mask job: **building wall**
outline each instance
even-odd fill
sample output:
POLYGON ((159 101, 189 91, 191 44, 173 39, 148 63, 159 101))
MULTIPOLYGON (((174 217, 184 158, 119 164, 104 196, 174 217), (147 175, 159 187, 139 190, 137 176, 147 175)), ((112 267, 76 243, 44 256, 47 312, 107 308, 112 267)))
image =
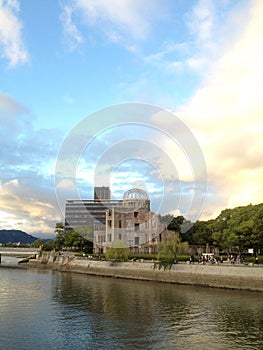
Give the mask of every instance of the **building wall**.
POLYGON ((111 199, 111 192, 109 187, 95 187, 94 190, 94 201, 102 201, 106 200, 107 201, 111 199))
MULTIPOLYGON (((164 225, 160 223, 157 216, 149 210, 150 206, 149 201, 134 199, 128 201, 123 199, 121 206, 115 207, 114 206, 106 211, 106 217, 104 239, 103 238, 103 231, 100 229, 94 231, 94 252, 103 252, 115 242, 122 241, 131 251, 138 252, 145 243, 151 241, 164 229, 164 225), (100 245, 101 240, 105 241, 100 245)), ((147 253, 151 253, 153 248, 149 245, 147 249, 147 253)))

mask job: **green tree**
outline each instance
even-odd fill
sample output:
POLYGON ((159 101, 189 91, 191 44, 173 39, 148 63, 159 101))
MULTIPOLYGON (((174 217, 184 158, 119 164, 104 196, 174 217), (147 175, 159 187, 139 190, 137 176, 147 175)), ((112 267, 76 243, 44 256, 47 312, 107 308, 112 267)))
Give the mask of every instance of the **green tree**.
POLYGON ((226 249, 230 251, 234 251, 242 252, 251 247, 258 249, 263 249, 263 204, 255 205, 256 206, 250 205, 223 210, 219 216, 209 225, 212 231, 212 235, 215 244, 219 246, 222 249, 226 249))
POLYGON ((130 253, 130 251, 127 247, 123 241, 117 240, 119 241, 114 242, 111 247, 107 248, 106 255, 106 259, 112 261, 127 261, 130 253))
POLYGON ((83 242, 84 244, 84 239, 77 231, 73 230, 71 231, 66 233, 64 236, 65 237, 64 242, 65 247, 72 249, 82 250, 83 242))
POLYGON ((166 227, 171 223, 174 218, 174 216, 170 214, 163 215, 163 216, 159 214, 158 217, 159 222, 165 224, 166 227))
POLYGON ((51 251, 56 249, 56 240, 54 239, 52 240, 51 240, 47 242, 45 242, 42 248, 42 251, 51 251))
POLYGON ((179 232, 181 231, 181 226, 185 220, 186 219, 182 216, 176 216, 178 217, 174 217, 170 222, 167 227, 167 229, 172 231, 179 232))
POLYGON ((86 253, 92 253, 93 251, 94 232, 93 226, 79 226, 75 228, 75 232, 77 232, 82 239, 80 241, 79 249, 85 252, 86 253))
POLYGON ((181 234, 182 237, 184 241, 188 241, 189 244, 194 245, 204 245, 208 243, 213 244, 212 232, 209 226, 211 221, 196 221, 185 234, 181 234))
POLYGON ((40 239, 38 239, 34 241, 31 245, 32 248, 38 248, 44 245, 44 240, 40 239))
POLYGON ((61 222, 57 222, 59 223, 56 223, 54 231, 55 233, 59 233, 63 231, 64 233, 64 224, 61 222))
POLYGON ((87 253, 92 253, 93 251, 93 243, 85 238, 76 230, 72 230, 67 232, 60 230, 57 235, 55 239, 55 244, 56 250, 61 250, 65 248, 67 249, 74 250, 83 251, 87 253))
POLYGON ((60 250, 64 247, 65 243, 65 231, 64 224, 61 222, 57 222, 59 223, 56 223, 54 231, 57 235, 54 241, 55 243, 55 248, 56 250, 60 250))
POLYGON ((65 242, 66 234, 63 229, 63 231, 59 231, 57 234, 56 238, 55 239, 55 246, 57 250, 63 250, 61 249, 65 246, 65 242))
POLYGON ((186 242, 182 242, 179 233, 170 231, 166 231, 164 235, 164 240, 158 244, 158 253, 157 257, 160 262, 159 265, 159 269, 163 266, 165 267, 163 268, 170 267, 171 269, 171 265, 177 261, 177 255, 182 254, 188 253, 189 249, 188 243, 186 242))
POLYGON ((260 249, 262 250, 263 248, 263 205, 259 205, 258 208, 258 209, 254 216, 254 223, 252 237, 253 247, 254 247, 256 251, 260 249))
POLYGON ((93 242, 94 238, 94 230, 92 226, 79 226, 75 228, 75 231, 85 239, 91 242, 93 242))

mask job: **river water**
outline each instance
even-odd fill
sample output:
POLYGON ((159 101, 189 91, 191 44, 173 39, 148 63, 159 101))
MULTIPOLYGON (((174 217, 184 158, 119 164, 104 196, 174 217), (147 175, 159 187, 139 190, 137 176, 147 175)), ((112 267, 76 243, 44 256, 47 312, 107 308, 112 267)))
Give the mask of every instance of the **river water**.
POLYGON ((263 293, 226 290, 117 279, 30 269, 5 268, 8 258, 3 258, 0 273, 0 349, 8 350, 17 349, 57 349, 103 349, 132 349, 195 349, 263 349, 263 293))

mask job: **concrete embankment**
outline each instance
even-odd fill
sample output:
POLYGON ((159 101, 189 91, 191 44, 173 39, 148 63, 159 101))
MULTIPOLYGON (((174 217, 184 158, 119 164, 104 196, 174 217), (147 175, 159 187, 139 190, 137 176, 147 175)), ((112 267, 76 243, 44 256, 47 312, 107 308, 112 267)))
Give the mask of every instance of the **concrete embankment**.
POLYGON ((239 289, 257 291, 263 291, 263 267, 219 265, 179 264, 174 264, 170 270, 163 270, 154 269, 154 263, 150 262, 123 262, 125 263, 102 261, 96 261, 76 258, 73 256, 59 255, 43 255, 42 258, 31 260, 27 263, 27 266, 40 268, 46 268, 55 270, 118 278, 145 280, 170 283, 215 287, 220 288, 239 289))

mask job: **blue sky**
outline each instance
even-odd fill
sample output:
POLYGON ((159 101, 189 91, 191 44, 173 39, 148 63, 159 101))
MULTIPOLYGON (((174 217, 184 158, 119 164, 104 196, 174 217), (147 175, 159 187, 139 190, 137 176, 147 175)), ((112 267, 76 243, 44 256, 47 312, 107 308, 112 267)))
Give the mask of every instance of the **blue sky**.
POLYGON ((262 165, 263 59, 263 3, 259 0, 188 0, 59 0, 0 0, 0 107, 1 159, 0 228, 20 228, 37 236, 52 236, 55 222, 63 220, 63 200, 77 194, 81 198, 91 198, 95 174, 102 184, 110 185, 114 198, 120 198, 123 192, 133 186, 141 186, 149 191, 153 210, 183 215, 193 220, 216 217, 223 208, 262 202, 262 165), (75 180, 63 162, 63 180, 56 170, 66 149, 69 164, 71 155, 75 157, 75 180), (134 121, 123 117, 129 115, 130 103, 136 103, 137 124, 119 125, 134 121), (198 148, 190 148, 176 132, 184 125, 187 140, 198 148), (202 193, 195 204, 199 208, 193 213, 194 198, 198 187, 202 193), (194 161, 203 155, 204 163, 199 166, 194 161), (84 136, 91 142, 80 142, 84 136), (123 115, 117 111, 120 103, 123 115))

